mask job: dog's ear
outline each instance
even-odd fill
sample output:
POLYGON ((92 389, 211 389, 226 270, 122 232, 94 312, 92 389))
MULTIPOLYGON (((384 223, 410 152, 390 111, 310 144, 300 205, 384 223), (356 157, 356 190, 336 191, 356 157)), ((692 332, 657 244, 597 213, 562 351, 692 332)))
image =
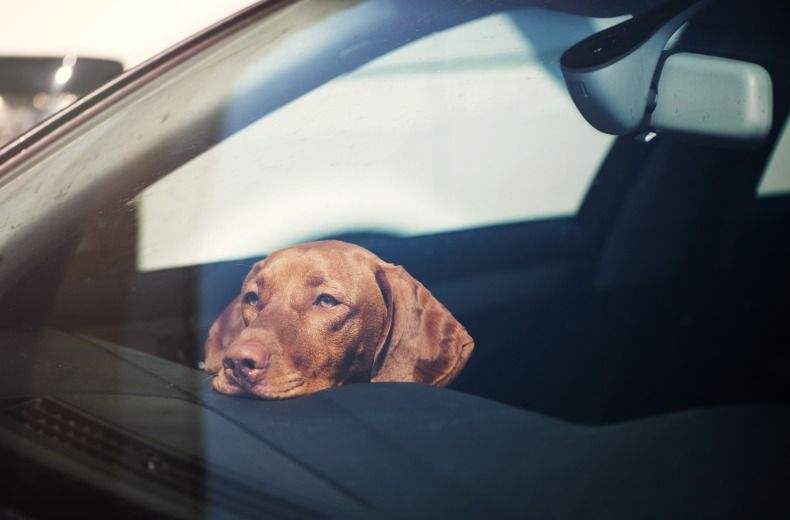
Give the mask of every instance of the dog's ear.
POLYGON ((237 296, 225 309, 219 317, 215 320, 210 329, 205 344, 205 352, 204 371, 211 373, 218 373, 222 366, 222 358, 229 345, 235 340, 244 328, 244 323, 242 315, 242 300, 241 296, 237 296))
POLYGON ((388 313, 382 336, 374 356, 371 382, 395 381, 418 382, 440 386, 446 386, 461 372, 474 347, 473 340, 464 328, 439 301, 434 298, 428 290, 401 267, 383 263, 376 272, 376 278, 384 298, 388 313))

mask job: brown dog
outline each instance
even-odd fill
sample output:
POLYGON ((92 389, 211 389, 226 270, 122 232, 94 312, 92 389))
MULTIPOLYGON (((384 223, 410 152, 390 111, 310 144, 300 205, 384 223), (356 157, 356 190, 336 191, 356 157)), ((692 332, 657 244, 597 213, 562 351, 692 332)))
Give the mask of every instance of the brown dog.
POLYGON ((248 393, 264 399, 284 399, 350 383, 395 381, 416 382, 445 386, 462 370, 473 349, 473 341, 464 328, 427 290, 401 267, 386 263, 364 248, 339 241, 325 241, 305 244, 277 251, 254 265, 243 284, 241 293, 212 325, 206 344, 205 371, 217 374, 213 381, 214 388, 220 392, 233 395, 248 393))

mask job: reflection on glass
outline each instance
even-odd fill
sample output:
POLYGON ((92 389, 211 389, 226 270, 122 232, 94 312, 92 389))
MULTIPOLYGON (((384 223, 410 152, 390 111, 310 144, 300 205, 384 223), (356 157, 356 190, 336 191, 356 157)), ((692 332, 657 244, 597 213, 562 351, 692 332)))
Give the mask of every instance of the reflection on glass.
POLYGON ((78 59, 73 55, 68 55, 63 58, 63 64, 56 70, 54 77, 54 84, 56 88, 64 85, 72 78, 74 67, 78 59))

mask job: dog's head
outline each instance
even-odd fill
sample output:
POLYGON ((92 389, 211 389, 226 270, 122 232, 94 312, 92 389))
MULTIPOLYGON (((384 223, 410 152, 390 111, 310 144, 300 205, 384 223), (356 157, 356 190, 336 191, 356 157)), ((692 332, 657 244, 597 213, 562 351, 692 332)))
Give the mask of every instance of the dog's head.
POLYGON ((220 392, 233 395, 247 393, 266 399, 290 398, 328 388, 357 382, 406 381, 445 386, 461 371, 473 349, 473 341, 464 328, 428 291, 402 268, 385 262, 361 247, 337 241, 326 241, 306 244, 281 250, 254 265, 243 284, 241 292, 211 327, 206 344, 205 370, 216 374, 212 385, 220 392))

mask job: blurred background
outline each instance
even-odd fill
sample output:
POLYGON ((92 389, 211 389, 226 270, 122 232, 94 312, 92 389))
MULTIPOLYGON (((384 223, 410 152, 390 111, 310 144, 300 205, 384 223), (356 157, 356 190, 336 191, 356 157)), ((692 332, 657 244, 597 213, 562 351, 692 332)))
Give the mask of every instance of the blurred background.
POLYGON ((182 0, 141 0, 134 2, 106 2, 98 0, 80 0, 65 2, 54 0, 42 0, 26 3, 13 0, 0 0, 0 122, 0 147, 20 135, 37 123, 74 102, 80 97, 110 80, 125 70, 135 66, 209 25, 252 3, 252 0, 217 0, 198 2, 182 0))

